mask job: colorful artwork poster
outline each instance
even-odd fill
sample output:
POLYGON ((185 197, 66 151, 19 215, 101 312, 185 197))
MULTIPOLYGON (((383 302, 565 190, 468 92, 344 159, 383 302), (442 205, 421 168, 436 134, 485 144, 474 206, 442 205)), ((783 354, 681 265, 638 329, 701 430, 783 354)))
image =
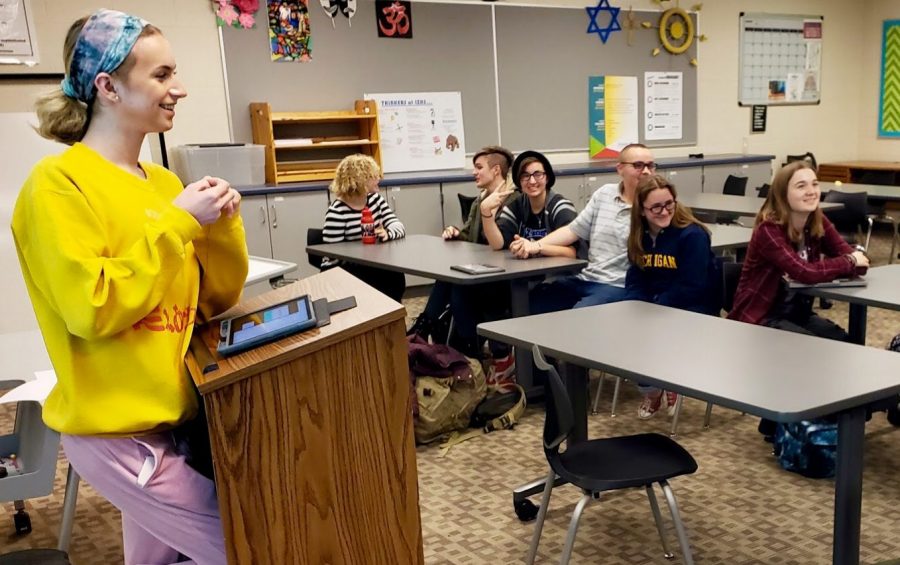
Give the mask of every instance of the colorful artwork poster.
POLYGON ((272 0, 267 0, 269 36, 272 61, 296 61, 305 62, 311 60, 312 36, 311 38, 308 4, 308 0, 294 0, 290 1, 272 0))
POLYGON ((405 39, 413 37, 412 32, 412 10, 410 1, 392 0, 376 0, 375 4, 376 8, 376 16, 378 32, 378 37, 391 38, 400 38, 405 39))
POLYGON ((589 106, 589 151, 592 159, 607 159, 617 157, 624 147, 639 140, 638 113, 638 88, 637 77, 615 76, 589 76, 589 92, 588 96, 589 106))
POLYGON ((879 115, 879 137, 900 138, 900 20, 888 20, 883 22, 883 44, 879 115))

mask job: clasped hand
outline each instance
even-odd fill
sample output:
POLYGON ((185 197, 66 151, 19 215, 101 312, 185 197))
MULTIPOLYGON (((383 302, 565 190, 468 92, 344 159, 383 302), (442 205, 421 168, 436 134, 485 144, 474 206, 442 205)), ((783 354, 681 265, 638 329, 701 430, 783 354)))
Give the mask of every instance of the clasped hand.
POLYGON ((199 181, 189 184, 173 201, 174 205, 187 211, 202 225, 212 224, 224 213, 230 218, 238 211, 241 195, 226 180, 215 177, 205 176, 199 181))
POLYGON ((518 235, 514 235, 513 240, 510 244, 509 249, 513 256, 519 259, 527 259, 532 256, 537 255, 540 251, 540 245, 538 242, 532 241, 522 238, 518 235))

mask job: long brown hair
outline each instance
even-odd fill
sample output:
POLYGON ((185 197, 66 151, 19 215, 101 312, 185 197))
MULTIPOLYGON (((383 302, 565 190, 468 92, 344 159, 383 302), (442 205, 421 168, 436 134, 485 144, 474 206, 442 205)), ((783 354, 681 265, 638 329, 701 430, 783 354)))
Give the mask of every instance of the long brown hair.
MULTIPOLYGON (((83 102, 67 97, 59 86, 57 88, 39 97, 34 104, 39 123, 35 129, 42 137, 69 145, 73 145, 84 137, 91 119, 92 108, 83 102)), ((75 21, 69 28, 64 42, 63 56, 67 74, 71 66, 76 43, 81 32, 90 17, 85 16, 75 21)), ((111 73, 125 78, 137 62, 130 52, 121 65, 111 73)), ((155 26, 148 24, 143 27, 140 37, 162 33, 155 26)))
POLYGON ((683 228, 696 223, 709 234, 709 231, 693 214, 690 208, 678 202, 675 187, 664 177, 660 175, 650 175, 642 178, 638 185, 631 211, 631 220, 630 231, 627 244, 629 262, 643 269, 643 259, 645 255, 642 242, 643 234, 649 228, 646 219, 642 213, 644 203, 651 192, 660 189, 668 190, 675 202, 675 207, 672 212, 672 220, 671 225, 679 228, 683 228))
MULTIPOLYGON (((810 169, 816 172, 807 161, 796 161, 783 166, 774 176, 767 197, 755 220, 755 227, 766 221, 771 221, 785 229, 790 240, 794 243, 800 243, 803 238, 803 233, 792 226, 790 221, 791 215, 791 209, 787 199, 787 193, 790 181, 795 173, 803 169, 810 169)), ((806 227, 815 238, 824 236, 823 217, 822 208, 818 208, 808 216, 806 227)))

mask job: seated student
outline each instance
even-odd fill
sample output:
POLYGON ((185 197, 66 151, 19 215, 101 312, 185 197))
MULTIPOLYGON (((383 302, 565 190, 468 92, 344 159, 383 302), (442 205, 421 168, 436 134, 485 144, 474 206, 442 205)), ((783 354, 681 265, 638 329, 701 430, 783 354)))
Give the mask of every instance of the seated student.
MULTIPOLYGON (((471 207, 467 218, 461 229, 449 224, 443 231, 442 236, 444 240, 459 240, 483 244, 487 243, 482 226, 480 214, 480 203, 488 196, 502 188, 508 194, 507 199, 513 195, 511 180, 508 173, 513 161, 513 154, 501 146, 486 146, 473 156, 473 174, 476 185, 481 191, 471 207)), ((436 343, 446 341, 446 329, 439 319, 450 303, 453 285, 444 281, 436 281, 423 311, 406 335, 416 334, 426 339, 431 336, 436 343)), ((482 285, 478 292, 492 294, 491 290, 482 285)))
MULTIPOLYGON (((552 167, 544 155, 535 151, 526 151, 517 156, 512 168, 513 182, 522 191, 502 204, 513 191, 503 187, 480 201, 479 210, 485 236, 490 246, 496 250, 517 247, 543 237, 552 230, 568 224, 575 216, 574 204, 551 190, 556 178, 552 167)), ((494 285, 492 292, 485 292, 477 287, 459 287, 451 296, 451 310, 454 316, 456 334, 463 344, 480 344, 475 325, 500 309, 509 308, 508 285, 494 285)), ((488 381, 493 384, 501 384, 511 379, 515 368, 513 357, 505 344, 490 342, 494 362, 488 372, 488 381)), ((539 246, 519 251, 535 254, 575 257, 577 251, 571 246, 539 246)))
MULTIPOLYGON (((626 274, 625 299, 645 301, 701 313, 718 314, 721 301, 721 270, 711 248, 711 239, 708 230, 693 215, 690 209, 678 202, 675 188, 663 176, 653 175, 640 180, 632 209, 627 251, 631 265, 626 274)), ((638 385, 644 397, 638 411, 639 419, 651 418, 661 407, 663 393, 660 389, 638 385)), ((674 415, 677 393, 665 392, 669 415, 674 415)))
POLYGON ((521 242, 510 247, 519 258, 526 258, 539 247, 570 246, 581 240, 589 243, 588 264, 579 274, 561 278, 539 285, 531 295, 531 313, 541 313, 600 304, 622 300, 625 294, 625 276, 628 268, 627 247, 632 202, 639 180, 653 173, 656 167, 651 152, 642 144, 631 144, 622 149, 616 169, 622 179, 621 183, 604 185, 595 191, 585 209, 568 225, 555 230, 544 238, 532 243, 521 242))
POLYGON ((838 278, 864 274, 869 264, 868 258, 845 242, 819 208, 820 191, 815 172, 806 161, 797 161, 784 166, 776 173, 765 201, 757 217, 731 310, 727 318, 826 338, 847 341, 849 335, 837 325, 812 313, 813 298, 787 289, 784 283, 785 277, 807 284, 831 281, 838 278))
MULTIPOLYGON (((383 197, 378 191, 378 182, 381 177, 380 168, 373 158, 362 154, 354 154, 346 157, 338 164, 331 188, 334 198, 326 212, 323 233, 323 243, 336 243, 344 241, 360 241, 362 237, 361 219, 363 209, 368 207, 372 214, 376 225, 375 232, 378 239, 383 242, 402 238, 406 235, 404 226, 395 215, 383 197)), ((339 266, 398 302, 402 299, 405 288, 405 276, 401 273, 349 263, 325 257, 322 264, 323 270, 339 266)))

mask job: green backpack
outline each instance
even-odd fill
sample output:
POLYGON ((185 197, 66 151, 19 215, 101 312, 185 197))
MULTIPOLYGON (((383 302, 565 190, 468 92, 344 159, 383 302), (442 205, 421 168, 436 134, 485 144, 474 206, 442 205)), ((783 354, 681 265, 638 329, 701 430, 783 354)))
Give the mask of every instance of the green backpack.
POLYGON ((450 376, 446 377, 420 376, 416 377, 416 395, 418 403, 418 416, 414 422, 414 434, 417 443, 421 444, 436 441, 455 431, 466 429, 476 408, 485 397, 487 391, 484 372, 480 362, 476 360, 467 358, 472 373, 466 377, 450 376))

